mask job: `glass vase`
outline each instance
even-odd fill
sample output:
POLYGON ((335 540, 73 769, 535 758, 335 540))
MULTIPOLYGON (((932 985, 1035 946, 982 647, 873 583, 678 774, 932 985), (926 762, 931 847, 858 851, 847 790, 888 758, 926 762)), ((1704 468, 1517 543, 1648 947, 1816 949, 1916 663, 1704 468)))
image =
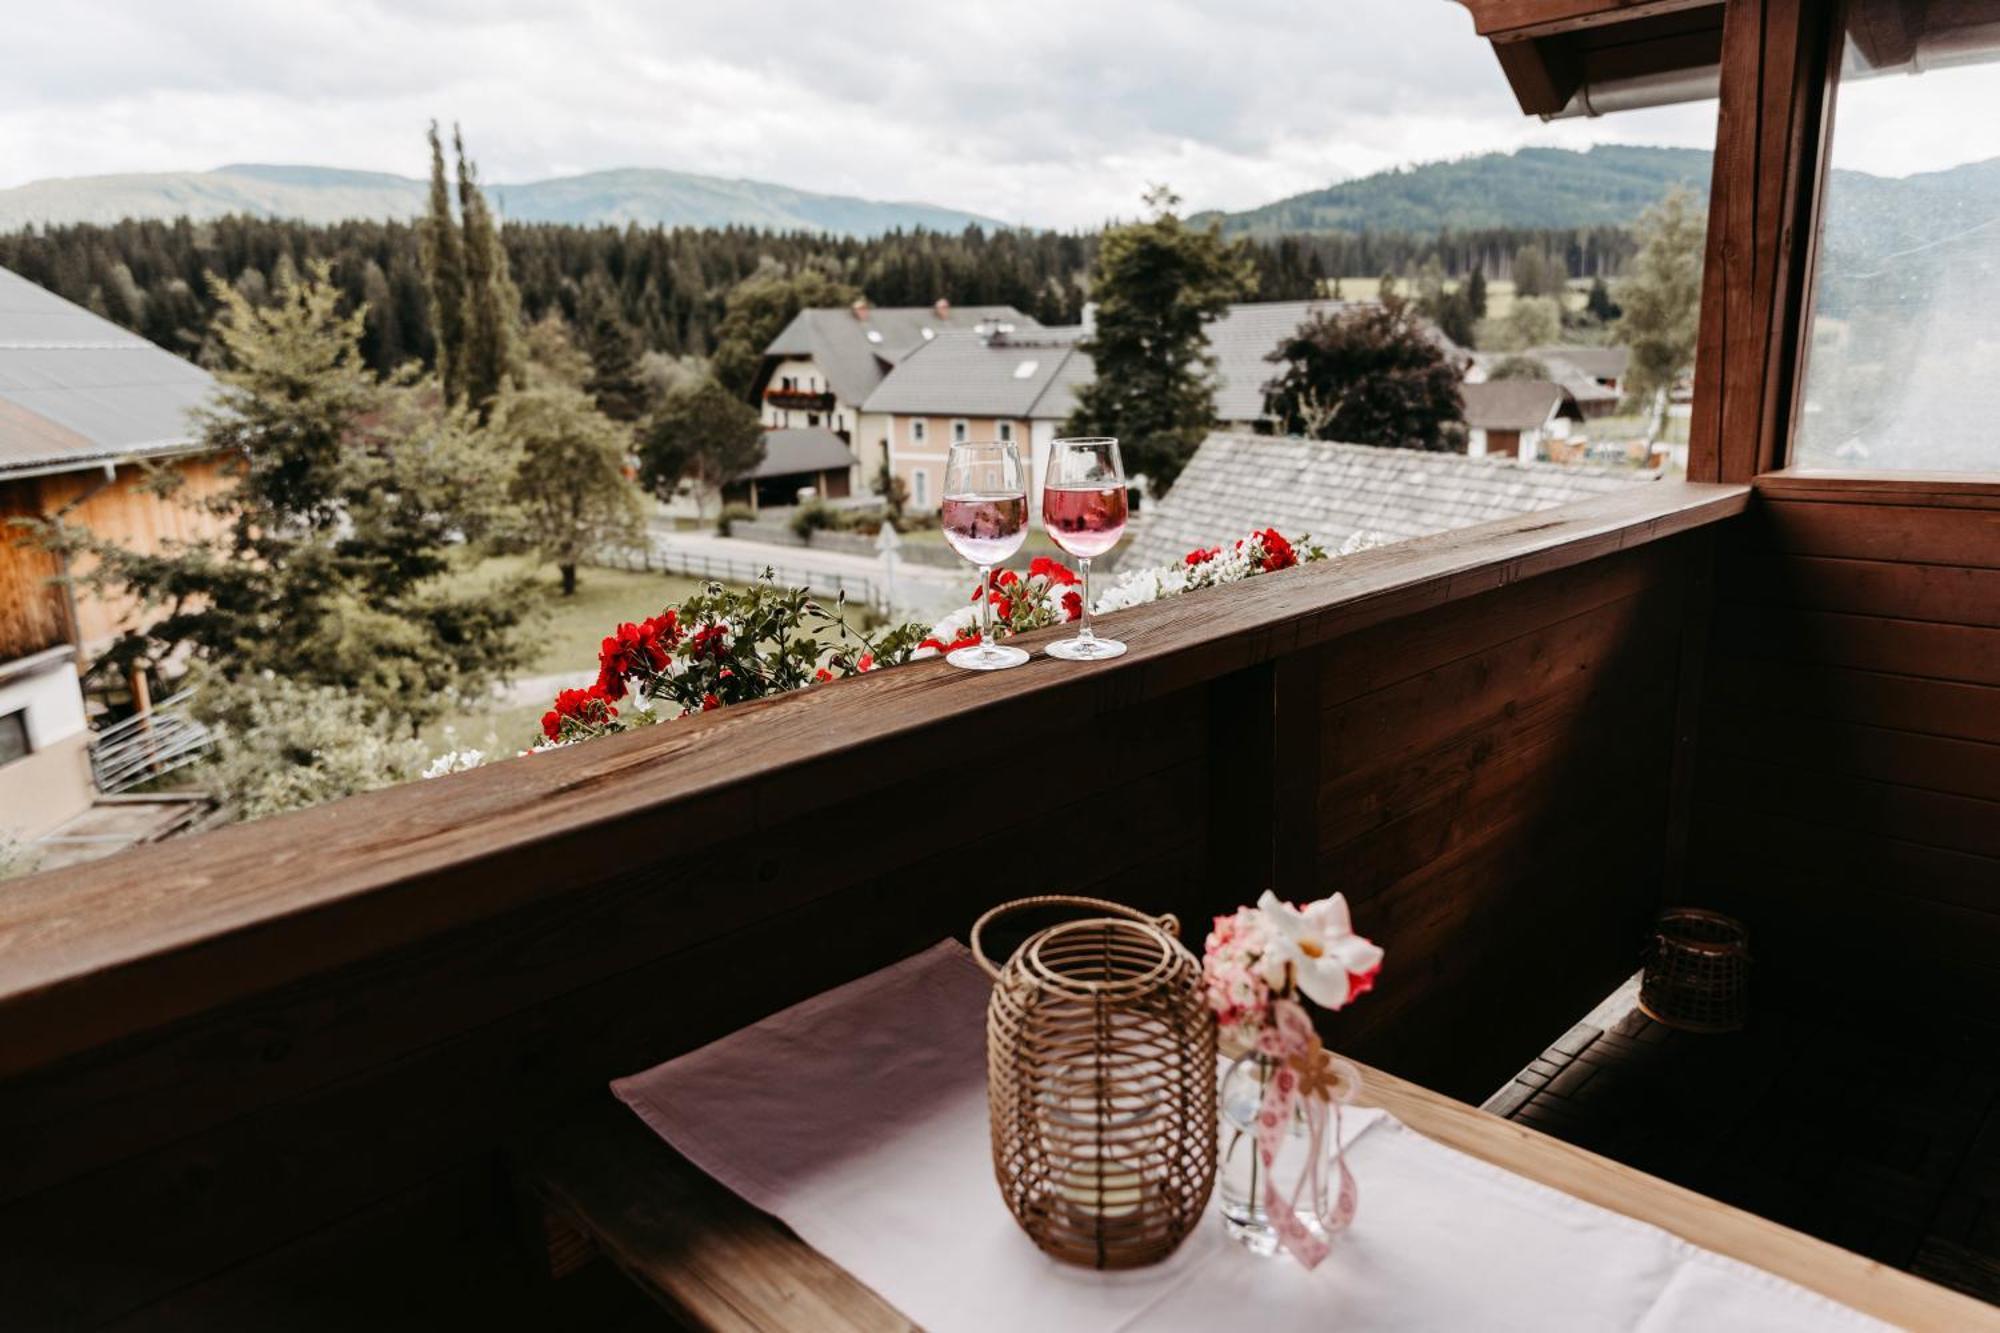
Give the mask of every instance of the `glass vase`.
POLYGON ((1353 1198, 1336 1198, 1348 1178, 1338 1164, 1338 1132, 1332 1124, 1326 1125, 1316 1146, 1303 1099, 1294 1099, 1288 1127, 1279 1141, 1272 1166, 1267 1168, 1258 1151, 1256 1120, 1267 1086, 1281 1064, 1275 1058, 1253 1051, 1238 1057, 1225 1071, 1219 1090, 1222 1149, 1217 1187, 1224 1226, 1230 1236, 1254 1254, 1270 1257, 1280 1249, 1281 1237, 1264 1199, 1267 1182, 1275 1179, 1280 1197, 1293 1198, 1316 1150, 1322 1156, 1321 1168, 1296 1196, 1295 1214, 1299 1225, 1315 1240, 1326 1241, 1351 1219, 1353 1198))

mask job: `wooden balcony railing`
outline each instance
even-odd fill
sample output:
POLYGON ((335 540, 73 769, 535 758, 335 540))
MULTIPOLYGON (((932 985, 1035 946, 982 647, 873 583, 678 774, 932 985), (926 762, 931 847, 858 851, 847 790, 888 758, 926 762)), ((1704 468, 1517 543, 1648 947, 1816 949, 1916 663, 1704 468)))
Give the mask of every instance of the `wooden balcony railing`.
POLYGON ((21 1327, 91 1325, 229 1286, 350 1230, 437 1214, 423 1205, 606 1084, 963 928, 985 905, 1027 891, 1089 891, 1179 911, 1198 937, 1206 916, 1273 884, 1296 899, 1344 888, 1398 975, 1376 1000, 1339 1020, 1343 1050, 1452 1094, 1489 1091, 1624 974, 1673 864, 1703 636, 1711 530, 1744 511, 1748 487, 1658 483, 1583 504, 1421 539, 1119 614, 1127 657, 1088 667, 1048 660, 993 677, 931 662, 172 843, 6 886, 0 910, 0 1290, 21 1294, 21 1327))
POLYGON ((835 404, 835 395, 830 392, 821 392, 773 387, 765 389, 764 398, 770 405, 781 408, 798 410, 830 412, 835 404))

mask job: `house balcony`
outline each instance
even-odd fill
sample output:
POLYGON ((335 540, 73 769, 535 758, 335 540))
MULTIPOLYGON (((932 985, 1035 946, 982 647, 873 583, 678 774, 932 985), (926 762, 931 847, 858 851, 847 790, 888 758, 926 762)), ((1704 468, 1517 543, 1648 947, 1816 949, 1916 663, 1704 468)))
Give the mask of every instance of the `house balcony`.
POLYGON ((833 392, 820 392, 772 387, 764 390, 764 399, 770 406, 790 410, 829 412, 833 410, 836 400, 833 392))
MULTIPOLYGON (((1631 973, 1661 903, 1691 901, 1741 914, 1755 934, 1760 1007, 1826 1013, 1868 1002, 1895 965, 1897 999, 1993 1020, 1992 953, 1968 924, 1993 835, 1946 794, 1992 775, 1914 742, 1886 746, 1874 731, 1945 703, 1889 597, 1900 586, 1930 616, 1948 610, 1954 587, 1882 568, 1883 524, 1904 522, 1933 545, 1989 512, 1886 491, 1854 504, 1778 476, 1750 485, 1661 483, 1554 510, 1418 539, 1120 613, 1106 624, 1132 651, 1109 663, 966 674, 935 660, 179 841, 6 886, 0 919, 0 1290, 17 1327, 230 1326, 230 1312, 361 1310, 391 1296, 441 1322, 559 1299, 527 1275, 548 1256, 519 1174, 523 1146, 607 1097, 606 1085, 956 933, 995 902, 1033 892, 1105 895, 1199 923, 1270 886, 1297 900, 1341 890, 1392 961, 1394 981, 1329 1029, 1343 1053, 1473 1104, 1503 1087, 1631 973), (1054 822, 1062 839, 1023 846, 1018 815, 1054 822), (1798 708, 1757 708, 1775 677, 1798 686, 1798 708)), ((1856 1268, 1851 1301, 1912 1279, 1856 1268)), ((1771 1263, 1838 1253, 1799 1237, 1771 1263)))

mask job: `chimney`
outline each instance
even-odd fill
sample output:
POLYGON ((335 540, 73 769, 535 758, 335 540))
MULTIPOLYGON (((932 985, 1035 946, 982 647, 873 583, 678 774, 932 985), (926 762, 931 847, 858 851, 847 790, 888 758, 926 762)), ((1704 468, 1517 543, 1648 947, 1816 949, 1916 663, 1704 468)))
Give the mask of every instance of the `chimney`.
POLYGON ((934 312, 937 318, 941 321, 949 320, 951 315, 951 308, 949 300, 941 297, 934 302, 934 312))
POLYGON ((864 296, 858 298, 852 303, 851 312, 856 321, 866 321, 870 314, 870 307, 868 299, 864 296))

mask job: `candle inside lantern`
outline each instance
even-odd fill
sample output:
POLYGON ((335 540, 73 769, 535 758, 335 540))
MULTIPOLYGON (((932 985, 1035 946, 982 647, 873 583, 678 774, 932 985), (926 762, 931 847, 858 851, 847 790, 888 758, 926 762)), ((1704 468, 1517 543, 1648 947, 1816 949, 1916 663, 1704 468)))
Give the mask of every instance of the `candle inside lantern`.
POLYGON ((1109 1162, 1093 1159, 1081 1162, 1064 1176, 1058 1191, 1073 1212, 1086 1219, 1116 1220, 1130 1217, 1137 1212, 1143 1198, 1143 1179, 1138 1171, 1109 1162))

